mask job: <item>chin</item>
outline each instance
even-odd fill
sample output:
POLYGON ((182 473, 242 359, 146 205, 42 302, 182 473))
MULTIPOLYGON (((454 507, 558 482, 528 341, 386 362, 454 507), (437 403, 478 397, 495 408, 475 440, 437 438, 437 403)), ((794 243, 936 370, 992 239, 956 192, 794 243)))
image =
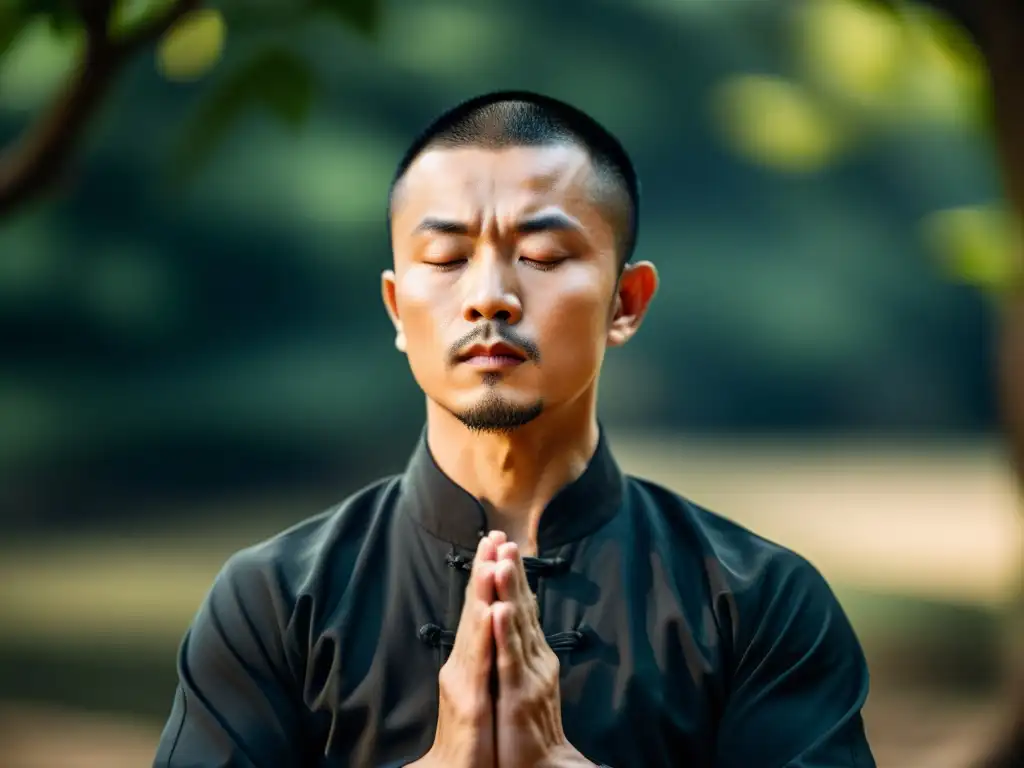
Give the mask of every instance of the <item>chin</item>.
POLYGON ((543 413, 544 407, 543 400, 537 396, 529 397, 524 393, 502 392, 499 388, 490 387, 471 397, 460 398, 458 403, 446 405, 446 409, 465 425, 475 431, 486 432, 510 432, 531 422, 543 413))

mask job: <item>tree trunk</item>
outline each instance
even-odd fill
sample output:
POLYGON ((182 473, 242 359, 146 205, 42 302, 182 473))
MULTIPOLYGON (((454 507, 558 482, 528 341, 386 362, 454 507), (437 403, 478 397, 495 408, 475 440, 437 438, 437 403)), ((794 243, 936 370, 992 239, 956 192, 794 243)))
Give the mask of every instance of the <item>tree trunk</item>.
MULTIPOLYGON (((1024 222, 1024 5, 1018 0, 974 0, 974 30, 988 64, 994 100, 995 133, 1001 157, 1007 194, 1020 219, 1024 222)), ((1006 294, 999 318, 999 336, 997 350, 997 381, 999 402, 1009 456, 1018 479, 1024 489, 1024 254, 1018 254, 1022 261, 1022 275, 1006 294)), ((1024 768, 1024 627, 1020 618, 1024 611, 1024 593, 1020 593, 1012 623, 1011 666, 1014 677, 1014 708, 1005 739, 983 764, 984 768, 1024 768)))

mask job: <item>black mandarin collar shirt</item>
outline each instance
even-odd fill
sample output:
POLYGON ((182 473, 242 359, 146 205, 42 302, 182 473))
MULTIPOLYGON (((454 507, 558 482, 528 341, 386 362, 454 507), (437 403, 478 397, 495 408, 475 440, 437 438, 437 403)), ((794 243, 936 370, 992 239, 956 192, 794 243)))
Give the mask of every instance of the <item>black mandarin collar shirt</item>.
MULTIPOLYGON (((549 644, 559 656, 563 725, 569 741, 593 763, 622 768, 875 768, 860 716, 869 685, 862 649, 835 597, 816 569, 797 555, 652 483, 622 475, 603 435, 585 473, 558 493, 541 515, 537 557, 523 559, 549 644)), ((371 485, 324 513, 233 556, 221 571, 183 640, 178 657, 179 683, 153 768, 390 768, 418 760, 432 745, 437 717, 437 674, 452 648, 474 548, 489 528, 484 506, 440 471, 422 439, 404 474, 371 485)))
MULTIPOLYGON (((598 530, 615 517, 621 507, 624 479, 602 432, 594 455, 579 478, 563 488, 548 504, 539 520, 538 543, 539 554, 584 538, 598 530)), ((466 550, 475 551, 480 538, 490 530, 484 506, 450 478, 436 465, 425 438, 420 441, 409 463, 402 485, 408 490, 404 500, 408 514, 434 537, 466 550)))

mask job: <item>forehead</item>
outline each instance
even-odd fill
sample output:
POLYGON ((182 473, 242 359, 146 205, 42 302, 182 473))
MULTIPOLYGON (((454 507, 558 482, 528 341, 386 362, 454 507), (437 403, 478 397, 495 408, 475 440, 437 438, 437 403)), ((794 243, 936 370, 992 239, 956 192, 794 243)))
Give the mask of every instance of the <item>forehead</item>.
POLYGON ((408 169, 397 189, 392 212, 394 217, 419 216, 438 206, 445 206, 447 214, 468 217, 491 213, 499 215, 542 205, 559 205, 578 215, 596 203, 593 192, 595 176, 590 157, 584 149, 570 144, 557 144, 533 147, 513 146, 497 149, 473 147, 433 148, 420 155, 408 169))

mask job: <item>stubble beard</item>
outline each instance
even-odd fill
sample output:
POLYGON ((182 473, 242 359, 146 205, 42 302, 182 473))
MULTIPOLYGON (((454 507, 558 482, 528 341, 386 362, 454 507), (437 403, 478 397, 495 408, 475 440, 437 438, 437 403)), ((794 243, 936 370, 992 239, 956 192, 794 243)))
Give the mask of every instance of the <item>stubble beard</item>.
POLYGON ((483 398, 471 407, 462 411, 452 411, 453 415, 471 432, 494 434, 509 434, 533 421, 543 412, 543 402, 539 400, 529 405, 519 405, 511 402, 494 389, 492 383, 492 387, 483 398))

